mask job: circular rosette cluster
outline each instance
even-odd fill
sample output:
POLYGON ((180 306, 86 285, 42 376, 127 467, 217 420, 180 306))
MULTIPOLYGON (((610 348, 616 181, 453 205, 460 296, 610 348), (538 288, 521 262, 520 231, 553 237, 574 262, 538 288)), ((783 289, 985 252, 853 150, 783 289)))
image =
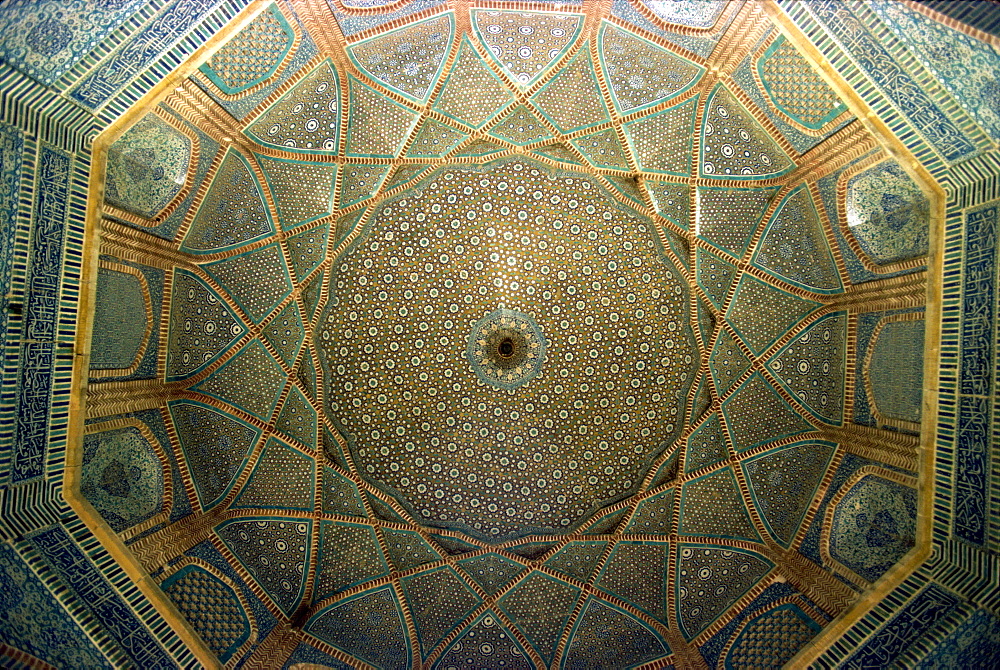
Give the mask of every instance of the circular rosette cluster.
POLYGON ((515 389, 525 384, 535 377, 541 369, 545 354, 545 340, 539 327, 530 316, 509 309, 499 309, 488 315, 475 324, 470 335, 466 356, 476 374, 487 383, 500 388, 515 389))
POLYGON ((426 525, 453 528, 484 538, 502 539, 534 532, 560 532, 580 526, 596 510, 635 492, 652 462, 677 438, 685 422, 685 400, 699 360, 689 321, 690 293, 683 277, 664 254, 651 221, 613 198, 594 177, 553 171, 527 159, 507 159, 477 167, 443 167, 401 195, 377 205, 358 239, 331 270, 329 304, 315 338, 325 372, 327 413, 342 431, 365 478, 393 495, 426 525))

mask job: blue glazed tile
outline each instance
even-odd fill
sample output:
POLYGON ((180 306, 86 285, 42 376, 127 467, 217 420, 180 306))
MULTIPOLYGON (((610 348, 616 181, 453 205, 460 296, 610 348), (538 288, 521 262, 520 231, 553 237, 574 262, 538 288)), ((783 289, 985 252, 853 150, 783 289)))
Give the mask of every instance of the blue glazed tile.
POLYGON ((33 228, 30 252, 27 305, 25 310, 26 336, 32 340, 52 340, 55 335, 57 313, 64 252, 63 245, 70 187, 70 174, 73 162, 70 154, 43 144, 39 151, 39 160, 33 218, 33 228))
POLYGON ((164 8, 154 19, 129 39, 69 92, 69 97, 91 112, 97 111, 122 89, 143 72, 147 66, 167 50, 218 6, 222 0, 177 0, 164 8))
POLYGON ((960 396, 959 401, 958 428, 957 432, 953 530, 955 535, 966 541, 983 546, 987 540, 990 460, 991 440, 989 398, 973 396, 960 396))
POLYGON ((958 605, 958 599, 938 585, 932 583, 918 594, 905 606, 900 610, 840 667, 852 670, 893 667, 896 660, 914 641, 918 639, 958 605))
POLYGON ((979 668, 1000 667, 1000 620, 985 610, 980 609, 976 611, 964 621, 923 659, 917 667, 922 668, 979 668))
POLYGON ((143 0, 106 0, 99 2, 84 0, 11 0, 0 7, 0 32, 4 37, 0 50, 0 59, 45 85, 51 85, 120 25, 143 4, 143 0))
POLYGON ((98 280, 98 298, 96 302, 91 355, 91 370, 126 368, 132 364, 141 347, 145 346, 135 371, 126 375, 103 376, 98 379, 103 382, 136 379, 150 379, 156 377, 159 336, 158 316, 163 312, 164 270, 109 257, 101 258, 131 268, 142 274, 149 294, 149 301, 154 320, 150 324, 145 318, 146 308, 141 293, 142 286, 137 276, 116 270, 100 270, 98 280), (149 338, 143 339, 146 328, 149 328, 149 338))
POLYGON ((872 79, 879 88, 948 162, 954 163, 970 157, 977 152, 977 148, 942 110, 938 108, 923 89, 902 67, 882 45, 881 41, 866 28, 851 12, 841 0, 808 0, 808 6, 813 13, 840 42, 866 75, 872 79))
POLYGON ((899 40, 907 46, 927 69, 931 71, 941 84, 978 123, 995 139, 1000 138, 1000 85, 997 74, 1000 69, 1000 55, 989 45, 959 31, 946 26, 897 2, 879 2, 872 5, 873 9, 899 40))
POLYGON ((128 659, 138 667, 146 669, 166 670, 177 667, 173 660, 139 620, 128 605, 61 527, 56 527, 38 532, 30 537, 29 541, 51 570, 60 576, 66 585, 101 624, 102 630, 119 645, 128 659))
POLYGON ((11 276, 17 221, 18 198, 21 184, 24 140, 22 131, 16 127, 0 123, 0 341, 6 341, 6 327, 11 281, 11 276))
POLYGON ((57 667, 74 668, 108 668, 112 667, 84 632, 11 546, 0 543, 0 640, 57 667))
POLYGON ((993 336, 996 296, 997 231, 999 205, 994 204, 968 212, 966 216, 965 235, 962 259, 963 266, 962 305, 960 393, 965 394, 990 395, 993 391, 992 367, 994 351, 993 336))

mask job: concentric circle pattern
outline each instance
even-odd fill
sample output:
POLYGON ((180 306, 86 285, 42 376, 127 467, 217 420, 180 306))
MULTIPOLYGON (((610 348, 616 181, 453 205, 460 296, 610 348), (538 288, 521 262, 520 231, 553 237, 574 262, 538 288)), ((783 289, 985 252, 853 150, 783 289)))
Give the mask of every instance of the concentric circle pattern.
POLYGON ((530 316, 506 308, 502 308, 483 317, 472 329, 467 338, 466 356, 473 371, 485 382, 499 388, 514 389, 524 385, 538 374, 545 359, 545 339, 540 329, 530 316))
POLYGON ((677 270, 661 252, 650 220, 618 204, 593 178, 574 173, 558 173, 531 161, 509 159, 476 169, 443 168, 400 197, 380 205, 369 227, 331 274, 332 298, 317 339, 328 382, 329 413, 345 431, 364 476, 394 492, 430 525, 457 527, 487 538, 570 528, 596 507, 635 490, 651 460, 676 438, 684 421, 684 403, 698 359, 687 317, 689 292, 677 270), (505 370, 476 352, 488 344, 483 321, 499 310, 515 312, 495 325, 524 333, 528 350, 523 364, 505 370))

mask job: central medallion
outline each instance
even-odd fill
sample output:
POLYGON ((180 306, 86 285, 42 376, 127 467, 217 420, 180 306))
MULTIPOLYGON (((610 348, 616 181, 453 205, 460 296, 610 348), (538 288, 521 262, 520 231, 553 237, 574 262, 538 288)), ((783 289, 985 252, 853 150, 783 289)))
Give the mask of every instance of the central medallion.
POLYGON ((329 271, 330 298, 315 336, 324 378, 327 413, 346 439, 354 461, 367 481, 397 499, 421 523, 497 542, 533 533, 567 532, 584 525, 597 510, 636 491, 654 459, 678 437, 684 423, 685 403, 698 360, 690 322, 690 295, 684 278, 662 251, 654 223, 613 196, 592 176, 551 170, 525 158, 509 158, 478 166, 443 166, 405 192, 374 206, 360 235, 329 271))
POLYGON ((496 387, 512 390, 522 386, 531 380, 540 372, 545 354, 545 340, 539 327, 530 316, 511 310, 502 308, 487 315, 477 322, 470 333, 466 356, 473 370, 481 380, 496 387))

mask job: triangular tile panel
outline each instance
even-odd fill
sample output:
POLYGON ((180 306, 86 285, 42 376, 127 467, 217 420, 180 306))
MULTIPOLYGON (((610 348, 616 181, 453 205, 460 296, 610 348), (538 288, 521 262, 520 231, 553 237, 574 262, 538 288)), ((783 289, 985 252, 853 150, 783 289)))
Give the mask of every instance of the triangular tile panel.
POLYGON ((457 58, 434 105, 434 109, 452 118, 478 129, 490 121, 514 99, 512 93, 493 71, 488 67, 469 42, 469 38, 465 35, 457 58))
POLYGON ((231 346, 246 332, 246 327, 221 297, 194 274, 175 267, 170 304, 170 328, 167 349, 167 381, 175 381, 187 378, 204 369, 231 346))
POLYGON ((685 176, 691 173, 691 155, 694 137, 694 120, 696 108, 696 100, 692 99, 678 105, 631 122, 623 126, 640 169, 646 172, 655 172, 685 176))
POLYGON ((316 404, 318 404, 317 381, 317 370, 313 363, 308 349, 304 354, 302 359, 295 369, 295 379, 306 397, 316 404))
POLYGON ((334 246, 339 245, 355 228, 367 210, 363 208, 339 218, 336 223, 336 234, 334 242, 334 246))
POLYGON ((786 548, 790 545, 829 465, 836 447, 834 443, 816 441, 791 445, 756 456, 742 463, 753 499, 766 526, 774 538, 786 548))
POLYGON ((823 231, 811 193, 805 185, 801 185, 784 198, 771 218, 754 258, 755 265, 801 287, 826 293, 843 291, 843 287, 826 236, 823 231))
POLYGON ((496 125, 489 131, 490 135, 518 146, 522 146, 552 138, 552 134, 529 108, 524 105, 518 105, 507 114, 500 123, 496 125))
POLYGON ((305 336, 305 329, 302 322, 298 306, 295 301, 290 301, 282 311, 263 328, 262 335, 278 353, 288 368, 294 367, 297 356, 305 336))
POLYGON ((705 629, 766 575, 774 566, 772 562, 756 553, 724 547, 715 547, 695 545, 681 545, 678 557, 676 592, 677 596, 677 619, 685 639, 691 640, 705 629))
POLYGON ((289 391, 279 415, 275 423, 275 428, 284 435, 297 441, 310 449, 315 449, 317 440, 317 412, 309 403, 297 387, 292 386, 289 391))
POLYGON ((408 183, 414 179, 430 165, 426 163, 407 163, 397 166, 393 171, 385 183, 385 190, 389 190, 408 183))
POLYGON ((674 453, 661 463, 657 469, 650 483, 650 488, 654 488, 674 481, 678 477, 680 459, 679 456, 679 450, 675 450, 674 453))
POLYGON ((685 451, 685 473, 689 473, 694 471, 726 460, 729 456, 718 413, 713 412, 689 437, 685 451))
POLYGON ((693 28, 704 29, 712 28, 727 5, 729 0, 704 0, 694 3, 683 1, 669 1, 650 2, 646 5, 649 10, 664 22, 676 24, 693 28))
POLYGON ((448 13, 412 23, 405 26, 350 45, 347 50, 352 62, 373 79, 390 89, 417 103, 426 102, 444 66, 454 35, 455 25, 453 12, 448 13))
POLYGON ((234 417, 204 404, 183 400, 170 403, 168 407, 202 508, 207 509, 218 503, 226 494, 242 468, 250 451, 260 434, 260 430, 234 417))
POLYGON ((457 146, 468 137, 466 134, 436 120, 427 118, 417 132, 417 136, 405 155, 410 158, 441 158, 457 146))
POLYGON ((295 281, 299 283, 315 270, 326 257, 327 247, 329 242, 330 224, 328 222, 305 231, 291 236, 286 239, 286 246, 288 250, 295 281))
POLYGON ((607 21, 603 21, 598 35, 598 50, 612 99, 619 113, 623 114, 647 108, 678 96, 694 85, 704 72, 703 68, 677 55, 607 21))
POLYGON ((696 250, 696 281, 716 308, 721 309, 724 303, 737 272, 737 268, 719 256, 708 251, 698 246, 696 250))
POLYGON ((778 187, 762 188, 731 188, 697 187, 697 215, 696 234, 717 247, 739 256, 743 255, 752 236, 771 199, 777 191, 778 187))
POLYGON ((566 668, 633 668, 670 654, 669 645, 648 626, 627 612, 597 598, 591 598, 583 611, 570 639, 566 655, 566 668))
POLYGON ((732 386, 751 366, 751 362, 740 348, 727 330, 723 327, 718 335, 709 360, 709 366, 717 391, 720 396, 728 392, 732 386))
POLYGON ((478 157, 487 156, 507 149, 492 142, 484 140, 476 140, 457 152, 455 156, 464 156, 478 157))
POLYGON ((265 446, 264 450, 244 487, 231 506, 237 508, 293 509, 312 512, 314 499, 313 482, 314 460, 291 448, 272 437, 265 446))
POLYGON ((302 667, 299 663, 309 668, 309 664, 317 664, 325 670, 351 670, 351 666, 345 663, 339 659, 329 654, 319 650, 315 645, 299 642, 285 663, 290 667, 302 667))
POLYGON ((690 421, 692 424, 699 419, 712 402, 712 395, 707 375, 700 377, 696 393, 693 400, 690 421))
POLYGON ((583 15, 573 13, 495 11, 480 9, 471 9, 473 27, 476 35, 496 62, 511 79, 522 87, 527 87, 544 74, 573 44, 583 25, 583 15))
POLYGON ((193 390, 213 396, 251 414, 265 421, 269 420, 285 381, 286 376, 276 361, 267 351, 259 341, 253 340, 235 356, 225 363, 208 377, 194 386, 193 390))
POLYGON ((557 543, 553 542, 528 542, 508 548, 510 552, 530 560, 539 560, 544 556, 554 549, 557 543))
POLYGON ((326 457, 335 464, 345 471, 350 469, 345 458, 343 450, 340 443, 334 436, 330 429, 324 426, 321 431, 321 436, 323 451, 326 457))
POLYGON ((299 519, 278 519, 265 517, 257 519, 243 519, 226 522, 215 528, 215 532, 253 578, 287 616, 291 616, 301 600, 304 589, 308 563, 312 521, 299 519))
POLYGON ((690 215, 691 187, 686 184, 680 184, 662 181, 646 180, 645 186, 651 197, 654 207, 659 214, 682 228, 688 229, 690 221, 690 215))
POLYGON ((391 586, 384 587, 337 602, 319 612, 307 622, 303 628, 306 632, 374 666, 388 670, 404 670, 413 666, 403 616, 391 586))
POLYGON ((405 571, 430 562, 441 561, 441 555, 425 540, 417 532, 384 528, 383 529, 389 558, 397 571, 405 571))
POLYGON ((757 356, 811 312, 822 305, 818 302, 806 299, 783 291, 744 273, 740 279, 733 300, 728 309, 727 320, 757 356))
POLYGON ((322 296, 322 289, 324 282, 324 277, 322 273, 318 273, 309 283, 302 287, 302 291, 301 295, 303 304, 310 321, 314 318, 322 296))
POLYGON ((330 214, 333 210, 333 200, 335 180, 337 168, 336 164, 328 164, 273 158, 255 154, 277 208, 279 221, 282 229, 287 230, 330 214))
POLYGON ((446 567, 402 579, 402 589, 405 595, 417 629, 422 655, 425 659, 438 643, 469 615, 480 601, 478 597, 470 591, 453 569, 446 567))
POLYGON ((612 511, 600 516, 594 521, 585 526, 581 532, 586 535, 602 535, 614 532, 627 513, 627 509, 623 508, 618 510, 612 511))
POLYGON ((636 179, 629 177, 624 177, 613 175, 602 175, 614 188, 619 193, 637 205, 642 207, 646 206, 641 193, 636 179))
POLYGON ((588 581, 603 553, 607 543, 603 541, 576 541, 568 543, 545 562, 545 566, 581 581, 588 581))
POLYGON ((610 120, 602 96, 600 92, 588 49, 584 48, 533 96, 533 101, 541 110, 542 114, 562 132, 567 133, 591 127, 610 120))
POLYGON ((616 544, 596 583, 598 587, 622 599, 664 623, 666 619, 666 597, 668 544, 623 541, 616 544))
POLYGON ((571 140, 573 144, 593 166, 600 168, 614 168, 624 170, 628 170, 627 154, 622 147, 615 129, 612 128, 571 140))
POLYGON ((269 147, 286 150, 292 149, 299 153, 308 153, 336 155, 338 151, 340 120, 340 85, 336 70, 327 60, 317 67, 253 120, 244 132, 250 139, 269 147))
POLYGON ((446 536, 434 533, 429 535, 439 547, 451 555, 461 555, 478 549, 478 546, 454 537, 446 536))
POLYGON ((675 491, 673 488, 645 500, 638 505, 629 524, 625 529, 625 534, 653 534, 666 535, 675 531, 672 526, 675 491))
POLYGON ((723 403, 722 408, 734 448, 739 453, 763 444, 786 437, 797 435, 812 430, 811 425, 806 422, 792 408, 764 379, 759 373, 755 373, 729 398, 723 403))
POLYGON ((820 318, 797 336, 770 359, 767 366, 783 386, 816 417, 828 423, 840 424, 842 417, 845 374, 845 354, 847 334, 847 315, 843 311, 820 318))
POLYGON ((320 563, 316 572, 315 602, 363 583, 387 574, 391 570, 382 555, 374 529, 366 525, 324 521, 321 525, 320 563))
POLYGON ((691 270, 691 248, 688 240, 671 229, 664 227, 662 231, 668 241, 670 247, 679 261, 685 269, 691 270))
POLYGON ((264 237, 274 232, 274 227, 263 198, 263 192, 246 158, 236 149, 230 149, 226 154, 198 210, 181 246, 181 252, 196 254, 205 254, 229 249, 264 237))
POLYGON ((500 600, 499 605, 526 637, 546 664, 550 663, 560 636, 572 612, 580 591, 578 589, 537 572, 533 572, 500 600))
POLYGON ((322 473, 322 485, 323 513, 365 518, 366 514, 357 487, 353 482, 336 472, 333 468, 324 467, 322 473))
POLYGON ((567 163, 578 165, 585 164, 564 144, 560 143, 556 143, 551 145, 545 146, 535 150, 536 153, 548 158, 567 163))
POLYGON ((801 55, 794 45, 783 36, 779 36, 757 61, 756 67, 765 91, 771 101, 779 110, 807 128, 818 130, 844 112, 847 107, 807 60, 801 55))
POLYGON ((390 164, 345 164, 343 168, 343 176, 338 206, 342 209, 372 197, 377 191, 388 175, 391 168, 390 164))
POLYGON ((521 573, 525 570, 524 566, 509 559, 494 553, 488 553, 480 556, 464 559, 458 562, 468 575, 489 595, 494 595, 507 585, 521 573))
POLYGON ((702 125, 700 176, 711 178, 756 180, 774 178, 786 173, 796 166, 792 160, 750 113, 721 83, 713 92, 706 106, 705 119, 702 125))
POLYGON ((698 326, 707 349, 711 344, 716 321, 708 301, 700 298, 697 301, 697 314, 698 326))
POLYGON ((681 511, 679 533, 683 535, 699 535, 711 537, 739 539, 760 542, 761 538, 754 526, 741 495, 739 486, 730 466, 716 471, 685 483, 682 490, 681 511))
POLYGON ((347 130, 347 155, 354 157, 370 157, 395 158, 419 117, 416 112, 387 98, 372 88, 353 77, 349 77, 349 90, 350 100, 347 130))
POLYGON ((258 323, 280 302, 290 294, 292 289, 290 276, 280 246, 272 244, 232 257, 202 266, 205 271, 216 280, 253 320, 258 323))
POLYGON ((366 491, 365 495, 374 516, 380 519, 396 523, 409 523, 404 517, 398 513, 386 502, 366 491))
POLYGON ((490 610, 477 619, 447 647, 435 667, 448 668, 501 668, 512 670, 531 670, 534 666, 530 661, 526 651, 522 649, 513 633, 499 623, 497 617, 490 610))

